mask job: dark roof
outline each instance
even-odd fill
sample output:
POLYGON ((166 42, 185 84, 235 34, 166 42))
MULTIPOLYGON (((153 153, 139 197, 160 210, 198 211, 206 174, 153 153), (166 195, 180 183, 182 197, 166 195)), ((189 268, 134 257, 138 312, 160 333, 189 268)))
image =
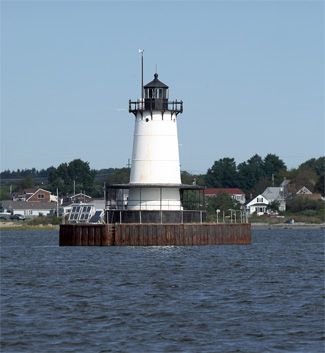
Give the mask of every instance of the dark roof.
POLYGON ((153 80, 144 86, 144 88, 163 88, 168 89, 168 86, 162 82, 158 79, 158 75, 156 72, 154 75, 154 80, 153 80))

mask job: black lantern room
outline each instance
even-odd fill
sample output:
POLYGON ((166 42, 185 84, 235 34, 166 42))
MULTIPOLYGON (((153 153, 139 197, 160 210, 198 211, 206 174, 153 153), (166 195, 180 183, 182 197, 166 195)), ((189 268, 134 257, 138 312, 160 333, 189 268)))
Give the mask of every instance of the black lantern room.
POLYGON ((158 78, 158 74, 156 73, 155 72, 154 79, 155 80, 153 80, 144 86, 144 94, 145 110, 168 110, 168 86, 161 82, 158 78))
POLYGON ((143 86, 143 91, 144 99, 136 102, 129 101, 129 111, 136 115, 145 111, 153 112, 154 111, 158 111, 162 112, 169 111, 176 114, 182 113, 183 109, 183 101, 168 101, 169 95, 169 87, 158 79, 158 75, 156 72, 152 81, 147 84, 143 86))

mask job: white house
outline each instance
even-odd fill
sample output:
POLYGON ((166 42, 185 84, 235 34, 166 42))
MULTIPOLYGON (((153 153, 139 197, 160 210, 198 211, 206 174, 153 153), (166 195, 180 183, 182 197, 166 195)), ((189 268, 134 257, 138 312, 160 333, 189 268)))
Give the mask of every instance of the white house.
POLYGON ((261 215, 269 212, 267 209, 269 204, 275 201, 279 202, 279 211, 285 211, 286 209, 286 204, 283 189, 283 187, 267 187, 262 194, 259 195, 249 202, 246 206, 247 212, 250 214, 257 213, 257 215, 261 215))
POLYGON ((7 209, 11 211, 13 214, 18 214, 26 216, 24 217, 44 216, 51 214, 57 206, 56 203, 52 202, 31 202, 19 201, 5 200, 0 203, 2 203, 2 207, 7 209))
POLYGON ((250 215, 256 212, 257 215, 262 215, 266 213, 267 212, 267 208, 270 202, 261 194, 260 194, 249 202, 248 204, 247 202, 246 209, 247 211, 250 215))

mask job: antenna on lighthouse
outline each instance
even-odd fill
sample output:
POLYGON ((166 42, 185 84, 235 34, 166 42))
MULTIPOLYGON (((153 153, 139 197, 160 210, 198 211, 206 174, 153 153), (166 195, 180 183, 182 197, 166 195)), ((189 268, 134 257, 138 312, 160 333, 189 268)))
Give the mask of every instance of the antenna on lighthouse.
POLYGON ((143 57, 144 49, 139 49, 139 54, 141 54, 141 102, 143 102, 144 95, 143 92, 143 57))

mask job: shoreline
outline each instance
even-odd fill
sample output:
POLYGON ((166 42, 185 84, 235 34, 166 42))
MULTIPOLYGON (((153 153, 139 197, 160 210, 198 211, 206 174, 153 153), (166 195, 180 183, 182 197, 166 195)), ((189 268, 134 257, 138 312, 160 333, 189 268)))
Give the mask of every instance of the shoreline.
POLYGON ((277 223, 273 224, 269 223, 251 223, 251 227, 253 230, 256 229, 325 229, 325 223, 321 223, 317 224, 318 223, 311 223, 297 222, 292 224, 288 223, 277 223))
POLYGON ((4 230, 6 231, 11 230, 23 231, 34 230, 59 230, 59 225, 46 224, 32 225, 26 224, 22 222, 23 223, 13 222, 0 222, 0 232, 4 230))
MULTIPOLYGON (((309 223, 297 222, 292 224, 282 223, 273 223, 275 224, 267 223, 251 223, 251 230, 264 229, 325 229, 325 223, 315 224, 317 223, 309 223)), ((46 225, 41 224, 39 225, 30 225, 22 223, 14 222, 0 222, 0 232, 3 230, 19 230, 23 231, 28 230, 59 230, 59 225, 46 224, 46 225)))

